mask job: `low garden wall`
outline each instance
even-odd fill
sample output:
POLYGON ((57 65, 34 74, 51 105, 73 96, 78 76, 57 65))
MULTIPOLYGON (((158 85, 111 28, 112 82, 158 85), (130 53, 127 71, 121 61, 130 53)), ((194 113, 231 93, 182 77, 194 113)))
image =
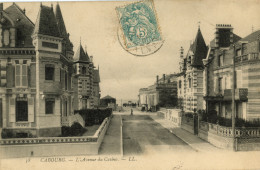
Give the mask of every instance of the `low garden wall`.
POLYGON ((1 139, 0 142, 0 158, 28 157, 35 156, 39 157, 42 156, 58 156, 81 155, 96 155, 102 142, 107 129, 110 123, 111 118, 107 116, 104 120, 94 135, 94 136, 67 137, 55 137, 33 138, 23 138, 1 139))
POLYGON ((201 121, 199 123, 199 131, 198 135, 199 137, 220 148, 231 150, 233 150, 234 143, 235 145, 237 151, 239 151, 260 150, 260 128, 236 128, 235 131, 235 143, 233 136, 231 127, 226 127, 215 124, 214 124, 201 121))
POLYGON ((173 123, 176 127, 180 127, 181 125, 181 110, 179 109, 166 109, 165 112, 165 119, 172 121, 173 123))
POLYGON ((200 121, 199 124, 199 131, 198 136, 203 139, 207 141, 217 147, 225 149, 232 150, 233 148, 233 143, 234 145, 232 134, 232 129, 227 127, 225 127, 210 123, 200 121))

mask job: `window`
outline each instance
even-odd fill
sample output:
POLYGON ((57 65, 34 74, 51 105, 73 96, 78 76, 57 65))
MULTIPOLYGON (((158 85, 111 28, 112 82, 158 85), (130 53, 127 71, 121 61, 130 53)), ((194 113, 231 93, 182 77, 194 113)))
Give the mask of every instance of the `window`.
POLYGON ((65 72, 65 90, 69 89, 68 88, 68 72, 65 72))
POLYGON ((9 45, 10 39, 10 35, 9 30, 5 30, 3 34, 4 36, 4 44, 5 46, 9 45))
POLYGON ((17 122, 22 121, 28 121, 28 103, 27 98, 22 97, 18 97, 17 99, 16 97, 16 120, 17 122))
POLYGON ((82 80, 82 90, 87 90, 87 80, 82 80))
POLYGON ((222 92, 222 77, 218 79, 219 94, 220 93, 222 92))
POLYGON ((189 88, 191 88, 191 83, 192 85, 191 81, 191 78, 189 78, 189 88))
POLYGON ((86 74, 86 67, 82 67, 82 74, 86 74))
POLYGON ((181 85, 182 85, 181 81, 179 81, 179 87, 181 90, 181 85))
POLYGON ((54 113, 55 99, 53 98, 49 98, 45 99, 45 113, 48 114, 53 114, 54 113))
POLYGON ((19 62, 17 62, 17 64, 15 66, 15 81, 16 87, 27 87, 28 85, 28 78, 27 73, 28 75, 27 70, 28 72, 27 68, 27 65, 25 64, 19 64, 19 62))
POLYGON ((45 80, 54 80, 54 66, 52 65, 47 64, 46 66, 45 64, 45 80))
POLYGON ((218 66, 220 67, 224 65, 224 56, 222 55, 221 54, 218 58, 218 66))

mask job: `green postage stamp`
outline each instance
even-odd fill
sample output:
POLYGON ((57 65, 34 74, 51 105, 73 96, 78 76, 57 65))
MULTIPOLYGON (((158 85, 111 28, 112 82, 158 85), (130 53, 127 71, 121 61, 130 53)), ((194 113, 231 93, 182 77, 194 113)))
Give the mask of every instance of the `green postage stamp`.
POLYGON ((149 55, 159 50, 163 43, 163 41, 155 10, 153 0, 146 0, 142 1, 126 5, 126 6, 116 8, 119 20, 119 25, 120 27, 118 33, 118 37, 122 46, 126 50, 132 54, 139 56, 149 55))

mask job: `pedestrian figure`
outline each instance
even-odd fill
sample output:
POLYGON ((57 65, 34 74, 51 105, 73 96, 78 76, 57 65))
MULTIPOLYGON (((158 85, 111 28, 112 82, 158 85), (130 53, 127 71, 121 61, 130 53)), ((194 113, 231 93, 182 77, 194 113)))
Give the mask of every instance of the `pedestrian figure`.
POLYGON ((131 107, 131 115, 133 115, 133 109, 131 107))

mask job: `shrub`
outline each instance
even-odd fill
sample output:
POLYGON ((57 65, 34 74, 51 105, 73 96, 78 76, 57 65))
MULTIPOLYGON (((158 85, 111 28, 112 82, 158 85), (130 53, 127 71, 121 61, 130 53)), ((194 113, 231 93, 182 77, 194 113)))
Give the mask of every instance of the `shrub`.
POLYGON ((193 112, 186 112, 185 111, 184 116, 189 118, 193 118, 194 114, 193 112))
POLYGON ((207 119, 209 123, 214 123, 215 125, 218 121, 217 111, 216 110, 212 110, 208 112, 208 116, 207 119))
POLYGON ((82 136, 87 130, 81 126, 78 122, 75 122, 71 127, 63 126, 62 129, 62 135, 63 137, 74 136, 82 136))
POLYGON ((15 134, 12 132, 7 130, 3 130, 1 134, 1 136, 3 139, 10 138, 15 138, 15 134))

